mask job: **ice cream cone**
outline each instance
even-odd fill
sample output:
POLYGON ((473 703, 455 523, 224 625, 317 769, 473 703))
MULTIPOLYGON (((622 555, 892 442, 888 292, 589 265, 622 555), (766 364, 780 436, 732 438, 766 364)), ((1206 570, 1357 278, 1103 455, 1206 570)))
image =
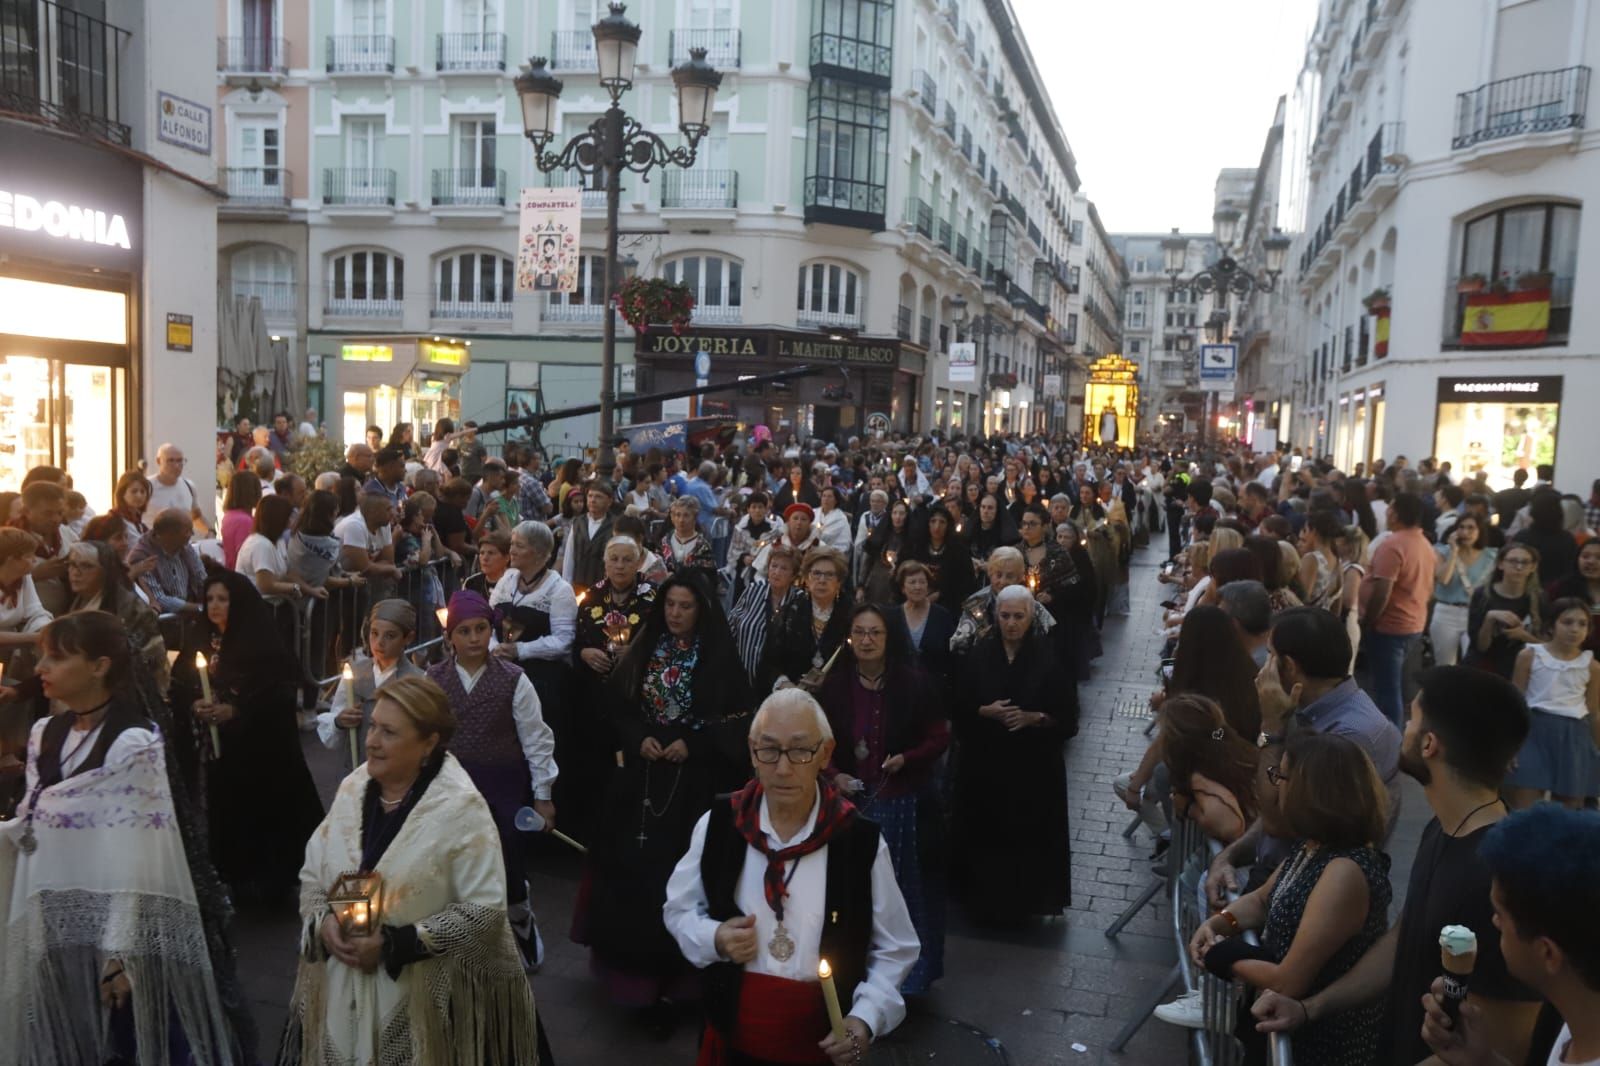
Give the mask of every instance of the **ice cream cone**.
POLYGON ((1442 1008, 1453 1021, 1459 1016, 1459 1008, 1468 996, 1469 980, 1475 966, 1478 947, 1476 937, 1473 931, 1463 926, 1452 925, 1442 928, 1439 938, 1442 965, 1444 970, 1442 1008))

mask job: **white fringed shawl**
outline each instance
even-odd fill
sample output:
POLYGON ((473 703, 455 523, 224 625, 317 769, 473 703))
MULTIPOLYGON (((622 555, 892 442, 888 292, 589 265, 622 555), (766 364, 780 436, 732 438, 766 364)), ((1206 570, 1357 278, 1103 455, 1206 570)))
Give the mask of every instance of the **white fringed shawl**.
MULTIPOLYGON (((139 1066, 166 1066, 170 1063, 169 1024, 174 1014, 197 1062, 228 1064, 233 1061, 193 885, 169 787, 162 741, 156 732, 137 728, 124 730, 109 749, 104 765, 42 790, 33 804, 31 823, 37 850, 24 854, 19 845, 28 822, 26 803, 13 821, 0 823, 0 1029, 0 1065, 69 1066, 106 1061, 112 1055, 98 986, 105 961, 119 959, 129 978, 139 1066)), ((29 750, 30 783, 42 729, 42 722, 34 729, 29 750)))
POLYGON ((522 969, 506 914, 505 878, 498 834, 485 801, 454 757, 449 755, 377 865, 383 880, 383 925, 415 925, 434 957, 407 965, 393 981, 382 967, 367 975, 328 956, 319 929, 328 911, 326 893, 340 874, 358 869, 360 863, 362 808, 369 778, 365 764, 346 777, 324 821, 309 841, 301 875, 302 955, 281 1062, 325 1066, 522 1066, 538 1063, 533 996, 522 969))

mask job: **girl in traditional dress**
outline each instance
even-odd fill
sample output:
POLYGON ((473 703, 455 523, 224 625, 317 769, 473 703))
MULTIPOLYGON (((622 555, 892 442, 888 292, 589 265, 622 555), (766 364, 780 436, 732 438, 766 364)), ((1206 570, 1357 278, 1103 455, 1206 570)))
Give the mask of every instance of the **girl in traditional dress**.
POLYGON ((608 716, 625 765, 612 776, 599 824, 608 828, 591 842, 582 904, 574 920, 573 939, 593 948, 593 964, 615 1001, 644 1010, 648 1023, 667 1031, 676 1020, 672 1001, 692 991, 694 974, 663 925, 666 880, 688 846, 692 828, 717 793, 737 786, 746 778, 739 758, 749 697, 726 619, 701 575, 678 573, 664 581, 640 633, 611 674, 605 691, 608 716))
POLYGON ((445 636, 453 656, 429 668, 426 675, 446 693, 458 723, 453 753, 487 802, 500 835, 511 924, 530 971, 542 962, 542 950, 528 898, 522 837, 514 822, 517 811, 531 803, 549 828, 554 826, 556 811, 551 790, 557 775, 554 734, 543 718, 540 696, 526 675, 507 660, 490 655, 494 611, 478 594, 462 590, 450 597, 445 636))
POLYGON ((317 716, 317 733, 325 747, 336 751, 342 743, 350 747, 349 733, 355 732, 353 749, 356 753, 352 770, 360 763, 377 691, 395 677, 422 676, 424 671, 412 663, 404 653, 416 633, 417 612, 406 600, 390 598, 374 604, 367 618, 366 654, 357 653, 350 661, 350 676, 341 679, 332 697, 330 708, 317 716))
POLYGON ((540 1039, 532 995, 522 970, 506 912, 505 875, 497 825, 473 781, 447 747, 458 734, 458 722, 443 691, 425 677, 392 679, 377 693, 364 763, 342 782, 332 808, 309 842, 300 875, 301 959, 279 1062, 312 1066, 513 1066, 550 1061, 540 1039), (382 878, 379 910, 366 933, 344 930, 329 905, 329 891, 342 874, 372 872, 382 878))
POLYGON ((710 540, 697 530, 697 522, 701 504, 692 496, 681 496, 672 503, 669 512, 671 528, 661 541, 660 554, 667 569, 674 573, 690 568, 703 569, 709 573, 715 570, 715 557, 710 540))
POLYGON ((917 665, 901 629, 892 625, 883 608, 865 603, 851 611, 848 647, 838 667, 831 672, 816 695, 831 724, 835 742, 831 766, 834 782, 882 832, 921 947, 920 957, 900 988, 904 994, 924 994, 943 971, 945 887, 944 825, 935 773, 937 764, 949 744, 949 726, 943 715, 943 704, 928 675, 917 665))

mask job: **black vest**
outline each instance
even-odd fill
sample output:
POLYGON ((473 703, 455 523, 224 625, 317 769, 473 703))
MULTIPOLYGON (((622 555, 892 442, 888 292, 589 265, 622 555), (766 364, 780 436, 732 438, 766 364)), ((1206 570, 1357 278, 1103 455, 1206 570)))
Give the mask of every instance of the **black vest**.
POLYGON ((612 533, 613 517, 608 513, 592 537, 588 532, 588 515, 586 511, 572 520, 569 534, 572 538, 573 583, 578 588, 588 588, 604 577, 604 551, 612 533))
MULTIPOLYGON (((881 836, 877 825, 859 815, 834 833, 828 842, 824 921, 819 954, 831 963, 841 1004, 847 1014, 856 986, 864 976, 873 926, 872 870, 881 836)), ((700 871, 708 903, 708 915, 719 923, 742 914, 734 899, 749 845, 734 825, 733 809, 725 797, 718 797, 711 807, 700 871)), ((716 962, 704 974, 705 1011, 708 1021, 724 1035, 734 1031, 744 967, 730 962, 716 962)))
POLYGON ((128 728, 141 725, 148 726, 149 722, 141 722, 131 713, 117 714, 115 704, 103 724, 99 735, 85 758, 70 775, 63 775, 61 762, 65 740, 72 728, 74 717, 70 714, 58 714, 47 722, 42 733, 37 761, 37 774, 40 787, 51 787, 58 784, 68 776, 73 776, 102 768, 110 748, 122 731, 128 728))

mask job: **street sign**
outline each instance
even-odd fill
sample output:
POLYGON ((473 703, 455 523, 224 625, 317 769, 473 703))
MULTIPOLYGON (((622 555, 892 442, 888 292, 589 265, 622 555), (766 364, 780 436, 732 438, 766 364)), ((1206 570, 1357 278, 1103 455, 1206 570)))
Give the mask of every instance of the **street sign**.
POLYGON ((1230 380, 1235 376, 1237 365, 1237 346, 1232 344, 1219 344, 1215 345, 1202 345, 1200 351, 1200 376, 1202 380, 1230 380))
POLYGON ((878 436, 886 435, 890 428, 890 420, 888 415, 882 412, 873 412, 867 415, 865 422, 865 427, 868 433, 878 436))
POLYGON ((709 352, 702 350, 695 355, 693 365, 696 378, 703 379, 708 378, 711 370, 711 357, 709 352))

